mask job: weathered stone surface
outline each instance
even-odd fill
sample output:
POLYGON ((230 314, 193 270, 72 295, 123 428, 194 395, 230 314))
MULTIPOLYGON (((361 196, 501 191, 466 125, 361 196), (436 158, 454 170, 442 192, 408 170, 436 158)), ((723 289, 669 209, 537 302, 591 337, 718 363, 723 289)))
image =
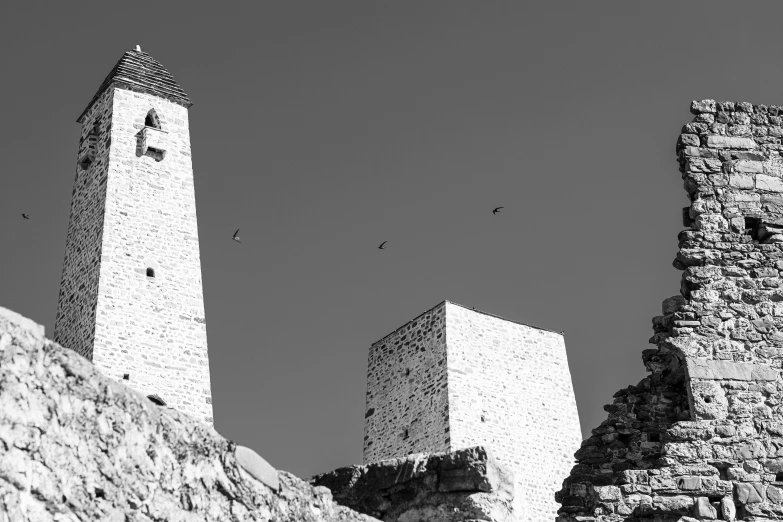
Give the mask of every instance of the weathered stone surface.
POLYGON ((406 522, 416 520, 432 522, 456 522, 465 520, 514 521, 522 519, 513 513, 514 481, 513 473, 496 460, 486 447, 473 447, 449 453, 414 454, 404 458, 392 459, 366 465, 345 467, 313 477, 310 482, 314 486, 325 487, 332 491, 335 501, 356 511, 376 517, 387 522, 406 522))
POLYGON ((77 520, 126 521, 319 521, 368 522, 374 519, 334 503, 328 489, 314 487, 285 472, 258 465, 260 461, 214 431, 210 426, 172 408, 157 406, 140 393, 103 375, 87 359, 44 338, 43 328, 6 309, 0 307, 0 521, 68 522, 77 520))
POLYGON ((690 358, 687 361, 688 376, 693 379, 722 380, 759 381, 775 381, 778 377, 779 371, 768 366, 762 365, 721 360, 700 359, 690 358))
POLYGON ((624 522, 691 520, 783 520, 783 495, 779 487, 783 479, 783 291, 783 155, 783 132, 779 132, 782 107, 702 100, 691 105, 694 121, 685 125, 676 147, 680 171, 690 200, 674 266, 681 270, 680 299, 664 302, 663 315, 653 319, 653 349, 644 350, 642 358, 649 375, 645 379, 616 393, 613 402, 605 407, 609 415, 575 453, 577 462, 556 497, 561 504, 558 521, 624 522), (619 486, 619 496, 605 493, 619 486))

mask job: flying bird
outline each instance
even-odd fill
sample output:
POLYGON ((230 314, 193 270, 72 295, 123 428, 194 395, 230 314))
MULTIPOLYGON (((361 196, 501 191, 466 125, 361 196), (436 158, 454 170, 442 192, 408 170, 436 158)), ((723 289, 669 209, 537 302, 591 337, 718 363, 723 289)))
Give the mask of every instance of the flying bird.
POLYGON ((24 213, 22 213, 22 217, 25 219, 30 219, 28 214, 24 213))
POLYGON ((493 214, 497 214, 500 210, 504 208, 504 207, 500 206, 502 207, 496 207, 493 211, 492 210, 493 214))
POLYGON ((386 241, 384 241, 384 242, 380 244, 379 249, 385 249, 384 245, 388 242, 386 241))
POLYGON ((239 229, 237 229, 235 233, 233 235, 231 239, 239 243, 241 243, 240 239, 238 235, 239 229))

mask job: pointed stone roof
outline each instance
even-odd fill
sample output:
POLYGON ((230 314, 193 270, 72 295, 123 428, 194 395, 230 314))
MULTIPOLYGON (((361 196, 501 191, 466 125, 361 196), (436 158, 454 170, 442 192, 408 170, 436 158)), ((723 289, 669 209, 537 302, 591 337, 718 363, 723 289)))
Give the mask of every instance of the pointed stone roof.
POLYGON ((142 51, 138 48, 125 52, 101 85, 93 98, 77 120, 80 124, 89 109, 107 88, 113 86, 125 89, 149 94, 160 97, 188 108, 193 105, 188 96, 171 75, 162 65, 148 54, 142 51))

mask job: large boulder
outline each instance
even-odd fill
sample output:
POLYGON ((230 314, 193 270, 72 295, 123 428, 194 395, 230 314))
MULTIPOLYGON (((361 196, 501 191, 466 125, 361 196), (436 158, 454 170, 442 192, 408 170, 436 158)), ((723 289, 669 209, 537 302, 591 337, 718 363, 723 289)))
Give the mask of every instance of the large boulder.
POLYGON ((356 511, 368 514, 387 522, 461 522, 467 520, 478 520, 492 522, 510 522, 516 520, 511 509, 514 496, 514 478, 512 472, 499 463, 488 448, 478 446, 449 453, 415 454, 402 458, 387 460, 367 465, 345 467, 313 477, 310 484, 328 487, 334 496, 335 501, 356 511))
POLYGON ((85 358, 45 338, 43 327, 11 311, 0 307, 0 521, 74 521, 94 520, 123 522, 138 521, 322 521, 369 522, 374 519, 334 503, 330 491, 324 487, 314 487, 285 472, 278 472, 252 450, 234 445, 209 426, 172 409, 155 405, 141 394, 100 374, 85 358))

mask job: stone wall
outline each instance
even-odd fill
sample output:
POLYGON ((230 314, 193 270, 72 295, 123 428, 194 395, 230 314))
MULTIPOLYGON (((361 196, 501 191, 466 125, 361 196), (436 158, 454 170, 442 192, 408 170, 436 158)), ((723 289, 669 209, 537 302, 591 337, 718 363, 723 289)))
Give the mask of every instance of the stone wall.
POLYGON ((87 359, 44 338, 43 327, 0 307, 0 521, 73 522, 91 520, 126 522, 180 521, 369 522, 376 520, 334 503, 327 487, 314 487, 285 472, 277 472, 252 450, 236 445, 220 436, 209 426, 171 408, 157 406, 136 391, 102 375, 87 359))
POLYGON ((313 477, 310 484, 327 487, 332 492, 335 501, 356 511, 376 517, 386 522, 426 521, 431 522, 462 522, 466 520, 479 520, 493 522, 511 522, 518 519, 512 514, 512 501, 514 494, 514 475, 496 460, 487 448, 475 447, 448 453, 411 455, 405 458, 387 460, 364 466, 350 466, 313 477))
MULTIPOLYGON (((81 117, 82 133, 61 288, 54 339, 84 355, 108 375, 148 395, 157 395, 168 405, 211 424, 213 420, 207 343, 187 107, 147 92, 136 92, 111 84, 81 117), (84 166, 85 144, 96 125, 99 121, 96 161, 84 166), (148 114, 153 125, 145 125, 148 114)), ((145 52, 127 52, 120 64, 132 59, 156 64, 145 52)))
POLYGON ((691 204, 683 213, 684 226, 674 266, 683 271, 680 294, 663 302, 662 315, 653 319, 655 349, 645 350, 642 358, 651 376, 615 394, 614 404, 606 406, 609 416, 575 454, 578 461, 557 497, 562 503, 560 521, 678 520, 686 516, 710 520, 775 520, 783 518, 783 384, 780 373, 783 355, 783 161, 781 157, 782 111, 781 107, 705 100, 692 103, 693 122, 685 125, 676 146, 680 169, 691 204))
POLYGON ((489 446, 500 463, 508 467, 516 476, 515 514, 522 520, 554 518, 558 507, 553 497, 573 462, 572 454, 579 447, 581 433, 564 343, 562 335, 510 321, 445 301, 373 346, 370 355, 365 433, 365 463, 417 453, 449 451, 480 445, 489 446))
POLYGON ((449 450, 451 437, 449 433, 446 370, 445 303, 441 303, 372 345, 369 352, 364 438, 363 463, 369 463, 415 453, 436 453, 449 450))
POLYGON ((72 195, 64 258, 55 324, 54 340, 69 348, 92 360, 95 331, 95 324, 106 198, 113 99, 112 92, 106 91, 94 102, 82 126, 78 150, 76 171, 72 195))

